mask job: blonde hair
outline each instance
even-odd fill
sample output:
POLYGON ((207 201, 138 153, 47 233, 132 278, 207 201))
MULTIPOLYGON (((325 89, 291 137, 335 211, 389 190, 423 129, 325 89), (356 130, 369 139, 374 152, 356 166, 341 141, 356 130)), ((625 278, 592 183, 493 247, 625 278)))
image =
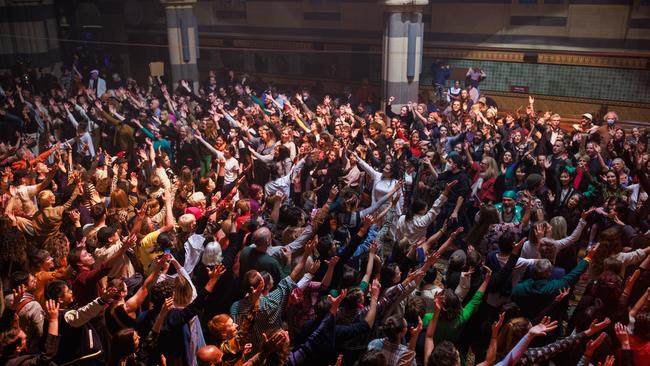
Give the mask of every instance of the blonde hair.
POLYGON ((179 227, 185 232, 189 232, 191 229, 192 223, 193 225, 196 221, 196 217, 192 214, 184 214, 179 217, 178 222, 179 227))
POLYGON ((236 202, 234 207, 236 211, 240 211, 240 215, 246 214, 250 212, 251 208, 251 207, 250 203, 248 199, 242 199, 236 202))
POLYGON ((497 342, 497 354, 504 357, 528 331, 531 325, 529 319, 522 317, 518 317, 510 320, 505 324, 498 337, 497 342))
POLYGON ((184 307, 188 305, 192 302, 193 294, 194 290, 191 283, 182 275, 178 275, 175 279, 175 284, 173 292, 174 304, 180 307, 184 307))
POLYGON ((38 193, 38 202, 41 208, 47 207, 51 206, 49 200, 51 196, 55 196, 51 190, 44 190, 38 193))
POLYGON ((198 191, 189 196, 187 200, 190 205, 194 206, 198 206, 200 203, 205 202, 206 198, 203 192, 199 191, 198 191))
POLYGON ((552 226, 551 233, 551 239, 559 240, 566 237, 567 231, 567 222, 565 218, 561 216, 554 216, 550 221, 550 225, 552 226))
POLYGON ((495 159, 491 157, 484 157, 483 160, 487 161, 486 171, 481 173, 481 177, 485 180, 488 180, 495 177, 499 174, 498 167, 498 165, 495 159))

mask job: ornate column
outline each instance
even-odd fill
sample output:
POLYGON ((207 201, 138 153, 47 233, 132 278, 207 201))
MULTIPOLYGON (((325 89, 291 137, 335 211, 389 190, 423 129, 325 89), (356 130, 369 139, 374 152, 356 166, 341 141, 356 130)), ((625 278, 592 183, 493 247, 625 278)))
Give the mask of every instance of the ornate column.
POLYGON ((165 7, 166 13, 167 30, 170 65, 171 73, 174 85, 181 79, 190 80, 194 83, 194 91, 198 91, 199 83, 199 78, 197 60, 199 56, 198 41, 198 32, 197 19, 193 12, 193 6, 197 0, 160 0, 165 7))
POLYGON ((424 8, 428 4, 428 0, 385 0, 384 3, 386 12, 383 45, 382 80, 382 93, 385 101, 389 96, 396 96, 396 106, 400 106, 410 101, 417 101, 422 60, 424 27, 422 21, 422 12, 424 8))

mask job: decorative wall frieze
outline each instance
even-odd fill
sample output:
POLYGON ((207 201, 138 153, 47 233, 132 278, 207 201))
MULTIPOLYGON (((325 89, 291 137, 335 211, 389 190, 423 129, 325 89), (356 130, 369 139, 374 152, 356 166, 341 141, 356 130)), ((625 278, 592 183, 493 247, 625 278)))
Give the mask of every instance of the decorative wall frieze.
POLYGON ((600 56, 579 55, 569 54, 558 54, 540 53, 537 58, 538 63, 586 66, 595 67, 607 67, 633 69, 645 69, 647 65, 648 60, 643 58, 624 58, 600 56))

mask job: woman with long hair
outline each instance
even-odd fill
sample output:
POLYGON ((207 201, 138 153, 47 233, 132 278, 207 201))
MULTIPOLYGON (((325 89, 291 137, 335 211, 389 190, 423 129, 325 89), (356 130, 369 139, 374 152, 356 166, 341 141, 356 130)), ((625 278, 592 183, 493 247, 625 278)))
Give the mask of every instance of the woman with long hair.
POLYGON ((485 157, 481 160, 480 167, 480 172, 477 179, 472 186, 472 194, 476 196, 482 204, 488 204, 496 202, 498 198, 496 194, 495 187, 496 179, 499 173, 496 160, 490 157, 485 157))

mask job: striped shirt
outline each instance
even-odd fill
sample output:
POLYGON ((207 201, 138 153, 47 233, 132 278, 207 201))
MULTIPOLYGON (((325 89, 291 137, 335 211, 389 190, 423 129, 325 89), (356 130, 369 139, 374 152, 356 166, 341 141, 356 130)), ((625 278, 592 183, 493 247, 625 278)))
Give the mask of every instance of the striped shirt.
MULTIPOLYGON (((282 314, 286 306, 290 295, 296 284, 290 276, 287 276, 278 283, 277 287, 266 296, 259 299, 259 309, 251 330, 249 341, 253 344, 253 352, 257 352, 262 342, 262 333, 269 335, 274 331, 281 328, 282 322, 282 314)), ((241 326, 244 322, 252 306, 250 296, 246 296, 232 305, 230 310, 231 316, 235 323, 241 326)))

